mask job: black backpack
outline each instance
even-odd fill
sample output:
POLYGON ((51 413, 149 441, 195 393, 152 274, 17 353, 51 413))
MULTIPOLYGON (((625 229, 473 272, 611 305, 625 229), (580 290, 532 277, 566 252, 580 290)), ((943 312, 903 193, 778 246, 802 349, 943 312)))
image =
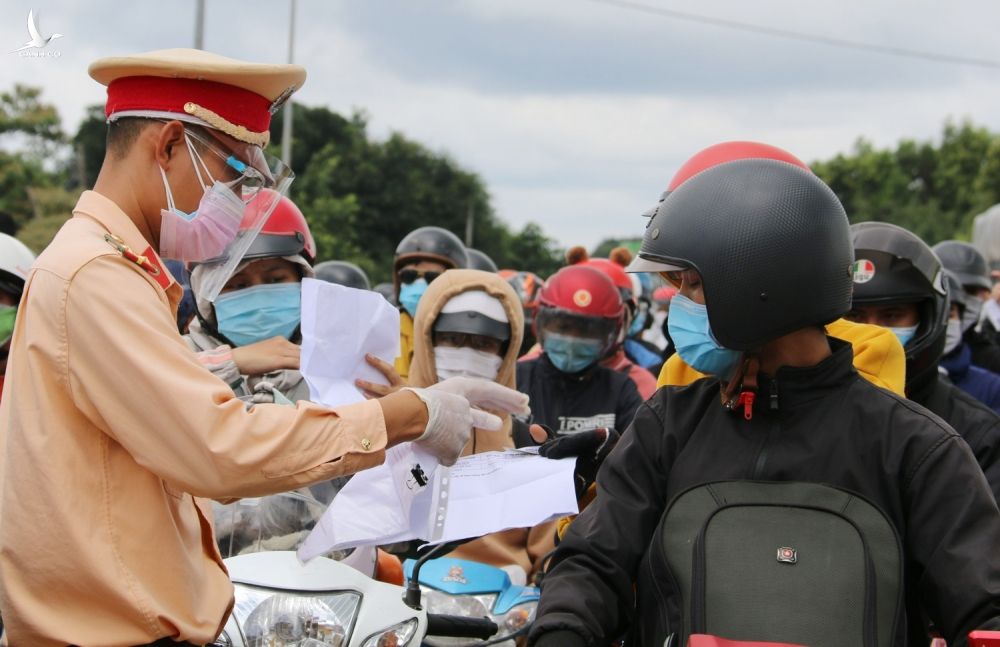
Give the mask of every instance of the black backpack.
POLYGON ((664 645, 683 646, 691 633, 706 633, 730 639, 797 643, 814 647, 891 647, 895 642, 902 605, 902 547, 892 524, 875 506, 853 493, 817 483, 729 481, 699 485, 678 495, 667 507, 657 536, 680 598, 681 623, 664 645))

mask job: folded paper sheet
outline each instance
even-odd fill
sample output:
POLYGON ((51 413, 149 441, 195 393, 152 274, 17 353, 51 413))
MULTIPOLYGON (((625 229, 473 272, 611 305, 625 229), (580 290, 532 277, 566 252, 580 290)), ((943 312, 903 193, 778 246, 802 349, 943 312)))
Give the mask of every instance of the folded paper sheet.
POLYGON ((365 398, 353 381, 359 378, 381 384, 387 384, 385 377, 365 362, 365 354, 373 354, 391 365, 399 354, 399 311, 376 292, 345 287, 319 280, 306 278, 302 281, 301 331, 302 335, 301 358, 301 371, 310 389, 310 400, 332 407, 361 401, 365 398))
POLYGON ((575 459, 552 460, 518 451, 490 452, 464 457, 451 467, 440 466, 431 456, 412 444, 406 443, 387 450, 385 464, 359 473, 341 490, 298 552, 300 559, 307 560, 332 550, 360 546, 382 545, 414 539, 437 543, 480 536, 510 528, 533 526, 549 519, 578 512, 573 479, 575 459))

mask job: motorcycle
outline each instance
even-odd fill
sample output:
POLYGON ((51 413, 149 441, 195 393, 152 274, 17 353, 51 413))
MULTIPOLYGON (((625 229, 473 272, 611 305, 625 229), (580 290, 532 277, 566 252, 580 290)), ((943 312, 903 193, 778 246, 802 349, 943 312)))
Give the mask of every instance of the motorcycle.
MULTIPOLYGON (((736 640, 728 640, 716 636, 704 634, 694 634, 689 637, 686 647, 806 647, 801 645, 769 642, 751 642, 736 640)), ((1000 631, 986 631, 978 630, 968 633, 968 647, 1000 647, 1000 631)), ((946 643, 941 638, 935 638, 930 642, 930 647, 946 647, 946 643)))
MULTIPOLYGON (((408 581, 416 581, 419 585, 422 599, 429 612, 476 618, 488 617, 499 626, 498 635, 486 642, 471 643, 481 647, 485 645, 500 645, 514 647, 515 639, 526 634, 533 621, 541 591, 536 587, 515 585, 506 571, 497 567, 461 559, 444 557, 425 561, 420 569, 415 569, 419 561, 407 560, 404 564, 404 572, 408 581)), ((441 638, 428 638, 425 643, 434 647, 450 647, 467 644, 469 641, 441 638)))
POLYGON ((318 557, 303 565, 294 552, 324 511, 327 497, 317 497, 315 490, 307 489, 216 507, 216 524, 218 541, 235 590, 235 605, 222 633, 211 646, 217 647, 417 647, 427 636, 485 639, 496 633, 497 625, 487 619, 446 617, 405 603, 401 587, 372 579, 378 560, 374 550, 341 551, 318 557))

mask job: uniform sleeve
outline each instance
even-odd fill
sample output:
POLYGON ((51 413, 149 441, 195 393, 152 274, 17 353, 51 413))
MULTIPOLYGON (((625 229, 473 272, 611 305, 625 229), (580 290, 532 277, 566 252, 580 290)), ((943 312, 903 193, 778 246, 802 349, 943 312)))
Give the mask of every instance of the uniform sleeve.
POLYGON ((917 584, 922 606, 950 645, 965 646, 967 632, 976 629, 1000 629, 1000 529, 1000 511, 967 444, 956 435, 949 435, 928 452, 904 486, 907 523, 905 540, 910 558, 918 564, 921 572, 917 584))
POLYGON ((177 332, 172 313, 157 289, 134 267, 118 256, 100 256, 81 268, 68 284, 60 314, 66 335, 65 372, 74 403, 89 420, 127 450, 138 464, 192 495, 213 498, 256 496, 287 490, 364 469, 382 462, 387 439, 381 408, 376 400, 330 410, 304 401, 295 408, 261 404, 248 411, 228 385, 205 370, 177 332))
POLYGON ((664 432, 663 423, 648 403, 639 409, 633 423, 604 463, 597 480, 598 496, 574 521, 556 550, 543 584, 538 614, 531 633, 531 643, 536 642, 542 634, 562 630, 569 630, 583 637, 588 645, 607 644, 625 632, 631 621, 633 602, 633 585, 639 565, 662 514, 666 498, 666 469, 676 453, 675 444, 664 432))

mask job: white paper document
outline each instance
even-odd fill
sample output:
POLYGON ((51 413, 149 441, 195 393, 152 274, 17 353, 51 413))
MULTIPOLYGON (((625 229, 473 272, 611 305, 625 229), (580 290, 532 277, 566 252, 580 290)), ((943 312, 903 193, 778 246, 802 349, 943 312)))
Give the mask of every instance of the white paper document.
POLYGON ((387 450, 385 464, 356 474, 338 494, 298 552, 300 559, 307 560, 335 549, 386 544, 416 539, 436 543, 475 537, 511 528, 530 527, 549 519, 578 512, 573 475, 575 459, 552 460, 518 451, 489 452, 461 458, 453 467, 440 466, 435 459, 415 445, 405 443, 387 450))
POLYGON ((364 397, 353 381, 358 378, 381 384, 387 384, 385 377, 365 361, 366 352, 392 364, 399 353, 399 311, 376 292, 345 287, 319 280, 306 278, 302 282, 301 329, 302 336, 301 355, 301 372, 310 389, 310 400, 331 407, 362 401, 364 397))

